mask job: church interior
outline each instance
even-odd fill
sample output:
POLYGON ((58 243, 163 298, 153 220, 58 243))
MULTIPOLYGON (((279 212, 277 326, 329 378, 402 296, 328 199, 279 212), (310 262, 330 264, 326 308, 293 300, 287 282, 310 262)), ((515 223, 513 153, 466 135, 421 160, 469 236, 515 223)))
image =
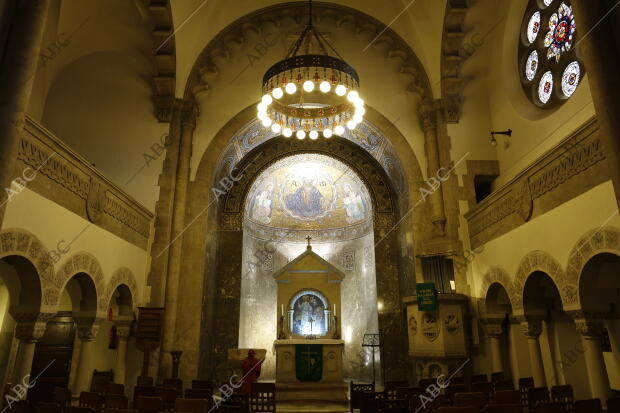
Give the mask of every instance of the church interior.
POLYGON ((75 413, 172 412, 486 413, 620 413, 620 49, 620 0, 234 0, 5 0, 0 3, 0 412, 75 413))

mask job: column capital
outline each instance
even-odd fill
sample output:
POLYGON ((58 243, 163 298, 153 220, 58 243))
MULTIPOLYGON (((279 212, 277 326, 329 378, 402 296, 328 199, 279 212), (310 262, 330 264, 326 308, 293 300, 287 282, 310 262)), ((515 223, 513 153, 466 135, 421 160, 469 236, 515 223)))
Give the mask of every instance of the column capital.
POLYGON ((595 339, 600 338, 604 325, 604 314, 601 313, 591 312, 580 310, 574 310, 566 312, 574 321, 577 332, 587 339, 595 339))
POLYGON ((521 329, 524 335, 528 338, 537 339, 541 335, 542 331, 542 319, 536 318, 520 318, 519 320, 521 329))
POLYGON ((480 320, 483 326, 488 337, 493 338, 498 338, 503 332, 503 325, 504 319, 494 318, 482 318, 480 320))
POLYGON ((76 318, 78 336, 81 341, 93 341, 96 339, 100 326, 101 319, 91 318, 76 318))
POLYGON ((195 128, 198 115, 198 108, 197 104, 193 101, 189 100, 181 100, 180 103, 181 118, 181 122, 182 126, 186 126, 191 128, 195 128))
POLYGON ((418 109, 418 113, 422 130, 425 132, 429 130, 435 129, 437 126, 437 106, 435 102, 430 100, 426 100, 419 103, 418 109))
POLYGON ((44 335, 48 321, 52 319, 56 314, 14 310, 9 312, 16 321, 15 332, 15 337, 22 341, 31 342, 36 342, 44 335))

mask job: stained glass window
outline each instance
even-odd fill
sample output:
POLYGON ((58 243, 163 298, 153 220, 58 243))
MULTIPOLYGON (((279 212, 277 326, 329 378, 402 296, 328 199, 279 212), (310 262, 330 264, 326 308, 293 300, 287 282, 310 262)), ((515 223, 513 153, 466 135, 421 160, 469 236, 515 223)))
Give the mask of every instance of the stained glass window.
POLYGON ((528 26, 527 32, 527 36, 530 43, 532 43, 535 41, 538 34, 540 30, 540 19, 541 15, 539 11, 536 11, 532 16, 530 19, 528 26))
POLYGON ((551 108, 556 106, 572 96, 576 90, 584 73, 584 68, 578 57, 575 47, 575 38, 577 31, 577 26, 571 4, 569 0, 530 0, 523 19, 522 34, 519 50, 519 63, 523 89, 531 100, 537 105, 543 108, 551 108), (543 36, 538 35, 542 30, 543 36))
POLYGON ((548 102, 550 97, 553 90, 553 76, 550 70, 544 73, 539 82, 538 92, 538 96, 541 102, 544 104, 548 102))
POLYGON ((538 67, 538 54, 536 50, 533 50, 528 57, 525 70, 526 77, 529 81, 533 80, 536 74, 538 67))
POLYGON ((564 72, 562 78, 562 91, 566 97, 570 97, 574 92, 579 84, 580 76, 580 67, 578 62, 574 61, 569 63, 564 72))

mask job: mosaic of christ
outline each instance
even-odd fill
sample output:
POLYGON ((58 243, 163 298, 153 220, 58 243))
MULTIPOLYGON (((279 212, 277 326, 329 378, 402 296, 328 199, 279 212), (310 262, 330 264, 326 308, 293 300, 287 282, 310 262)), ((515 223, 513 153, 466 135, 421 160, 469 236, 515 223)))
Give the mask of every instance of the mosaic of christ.
POLYGON ((372 216, 369 195, 361 180, 339 161, 323 155, 313 154, 303 154, 286 158, 276 162, 265 170, 252 186, 248 196, 246 215, 250 220, 261 224, 284 228, 299 223, 305 228, 339 228, 365 221, 372 216))

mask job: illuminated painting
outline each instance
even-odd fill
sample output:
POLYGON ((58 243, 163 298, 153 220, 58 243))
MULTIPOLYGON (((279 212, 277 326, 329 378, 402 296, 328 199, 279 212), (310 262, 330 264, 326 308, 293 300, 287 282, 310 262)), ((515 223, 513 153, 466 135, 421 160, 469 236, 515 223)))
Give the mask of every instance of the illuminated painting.
POLYGON ((312 293, 306 293, 298 298, 293 305, 293 333, 300 335, 321 335, 325 334, 325 307, 321 299, 316 295, 312 293))

